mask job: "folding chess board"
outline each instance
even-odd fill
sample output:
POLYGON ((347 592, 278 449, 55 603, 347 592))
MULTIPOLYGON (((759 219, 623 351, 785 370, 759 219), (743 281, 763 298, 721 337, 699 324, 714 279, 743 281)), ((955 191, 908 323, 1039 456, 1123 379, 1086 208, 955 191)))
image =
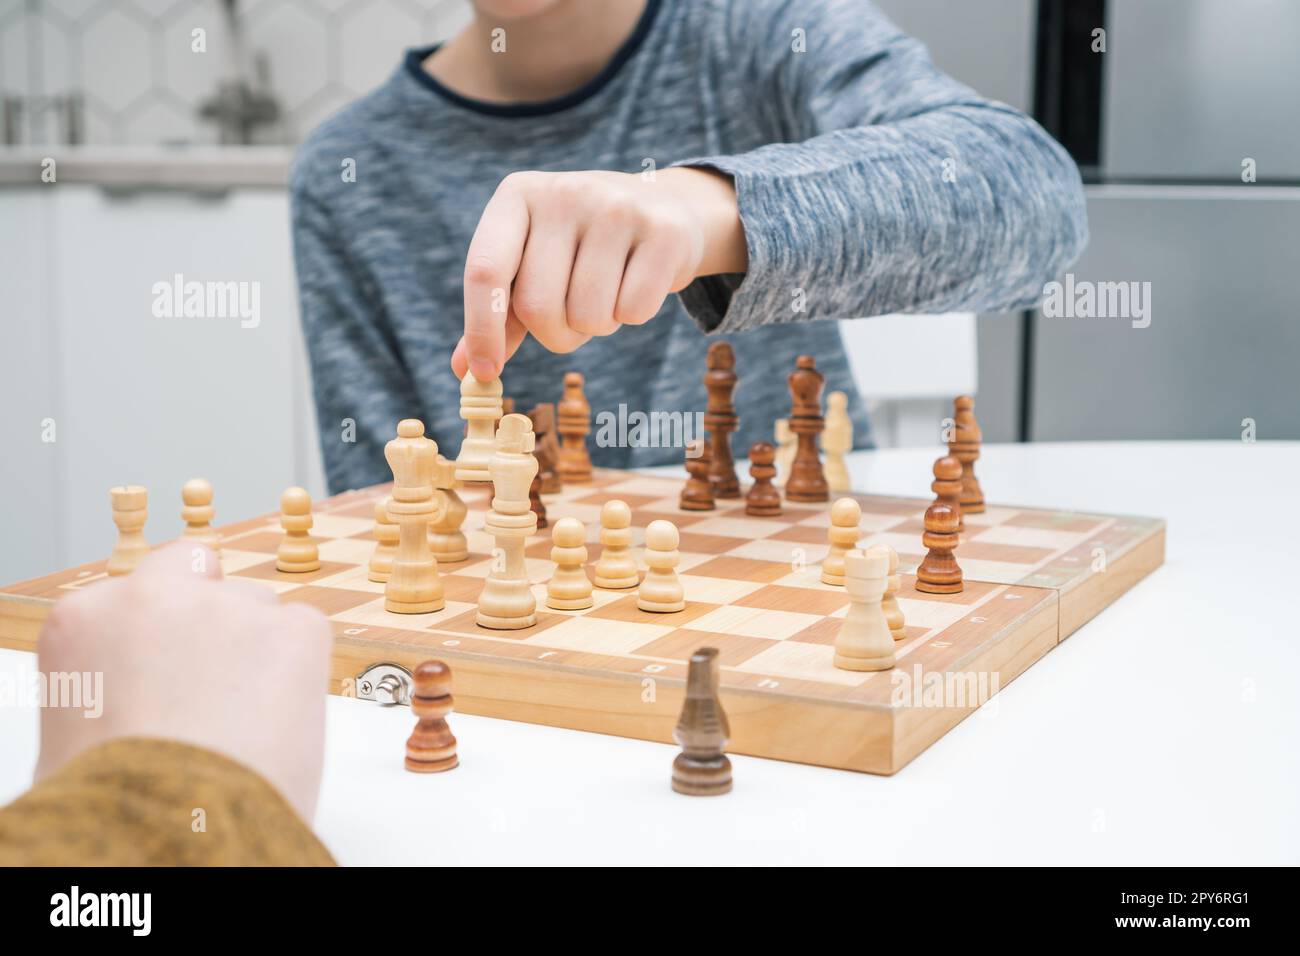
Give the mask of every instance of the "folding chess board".
MULTIPOLYGON (((380 662, 411 668, 431 656, 447 661, 453 668, 457 711, 668 742, 682 704, 688 658, 701 645, 720 649, 722 703, 731 723, 731 752, 886 774, 894 772, 1164 561, 1164 522, 1155 519, 991 506, 983 514, 967 516, 957 556, 966 581, 959 594, 931 595, 914 589, 926 500, 861 495, 863 544, 888 543, 898 551, 903 575, 899 602, 908 624, 892 672, 849 672, 832 666, 833 643, 849 603, 844 588, 821 584, 819 563, 826 553, 829 505, 787 505, 779 518, 746 517, 742 500, 719 500, 715 512, 684 512, 677 506, 682 479, 598 469, 589 483, 570 483, 546 501, 550 520, 572 515, 586 524, 591 562, 599 556, 599 512, 604 501, 619 497, 631 506, 638 547, 650 520, 667 518, 680 528, 680 574, 688 604, 681 613, 655 614, 638 610, 634 591, 595 590, 592 609, 560 612, 545 607, 545 584, 551 573, 549 528, 527 542, 527 567, 538 601, 537 624, 516 632, 487 630, 475 624, 476 601, 490 568, 492 541, 482 529, 490 492, 487 485, 459 489, 470 510, 464 526, 471 553, 467 561, 441 567, 446 609, 426 615, 399 615, 384 610, 383 585, 367 581, 374 499, 387 493, 388 485, 350 492, 316 503, 313 534, 320 543, 321 569, 300 575, 276 571, 275 553, 282 534, 276 513, 224 527, 222 564, 228 575, 260 581, 288 600, 309 602, 329 617, 335 632, 331 691, 355 694, 359 675, 380 662)), ((58 597, 106 578, 103 561, 0 589, 0 645, 32 649, 42 620, 58 597)))

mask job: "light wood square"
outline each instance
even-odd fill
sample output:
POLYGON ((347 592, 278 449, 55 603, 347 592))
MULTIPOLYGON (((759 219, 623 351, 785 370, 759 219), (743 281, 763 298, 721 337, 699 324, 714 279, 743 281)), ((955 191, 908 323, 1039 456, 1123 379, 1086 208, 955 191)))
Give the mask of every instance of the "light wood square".
POLYGON ((339 588, 347 590, 380 594, 384 592, 385 584, 368 580, 368 566, 357 566, 316 582, 317 586, 339 588))
MULTIPOLYGON (((912 554, 924 556, 926 550, 921 543, 920 535, 910 535, 887 532, 865 533, 858 543, 858 548, 866 548, 876 544, 885 544, 891 547, 899 554, 912 554)), ((958 560, 960 565, 961 561, 960 548, 958 548, 958 560)))
POLYGON ((638 476, 608 485, 602 490, 618 497, 625 495, 634 495, 640 497, 648 496, 656 498, 671 494, 682 485, 682 481, 652 476, 638 476))
POLYGON ((751 582, 758 584, 769 583, 789 573, 789 563, 761 561, 729 555, 715 556, 706 563, 695 568, 694 573, 701 576, 751 582))
MULTIPOLYGON (((1035 578, 1029 566, 1018 564, 1009 564, 1001 562, 964 559, 959 548, 956 555, 959 566, 962 568, 964 578, 969 582, 981 581, 1002 584, 1014 584, 1018 583, 1035 584, 1035 578)), ((1056 580, 1054 575, 1046 575, 1037 580, 1044 581, 1056 580)))
POLYGON ((833 663, 834 645, 796 641, 784 641, 764 650, 737 666, 737 670, 794 679, 815 681, 848 686, 859 686, 880 672, 855 672, 836 668, 833 663))
POLYGON ((373 518, 369 520, 336 514, 316 513, 313 518, 312 534, 328 538, 342 538, 369 532, 374 526, 373 518))
POLYGON ((718 659, 721 666, 733 667, 751 658, 758 653, 771 647, 776 643, 770 640, 732 635, 717 634, 688 628, 678 628, 668 635, 636 649, 633 653, 641 656, 688 661, 695 651, 704 647, 713 647, 719 651, 718 659))
POLYGON ((376 542, 357 538, 337 538, 321 542, 318 549, 322 560, 367 566, 376 546, 376 542))
POLYGON ((473 605, 455 601, 447 601, 443 610, 424 614, 400 614, 386 611, 384 599, 380 597, 365 604, 331 615, 331 620, 352 624, 407 630, 425 630, 443 624, 473 608, 473 605))
POLYGON ((793 568, 797 562, 803 565, 820 562, 830 550, 828 545, 807 544, 769 539, 748 541, 732 549, 729 553, 733 556, 784 564, 793 568))
POLYGON ((1011 525, 999 525, 987 528, 974 535, 968 534, 969 540, 977 540, 981 542, 1049 549, 1055 551, 1069 550, 1088 539, 1089 533, 1052 530, 1011 525))
POLYGON ((766 585, 734 603, 747 607, 763 608, 775 611, 793 611, 820 616, 825 616, 849 603, 849 597, 844 588, 831 586, 818 589, 792 588, 775 585, 766 585))
POLYGON ((691 525, 692 534, 725 536, 748 540, 765 538, 772 534, 790 527, 790 523, 782 521, 778 518, 740 517, 714 517, 691 525))
POLYGON ((548 613, 573 616, 586 615, 607 605, 625 598, 628 593, 636 593, 633 591, 610 591, 598 588, 593 588, 592 596, 593 602, 592 607, 575 610, 567 610, 551 608, 546 604, 547 596, 547 584, 543 582, 533 584, 531 589, 537 602, 538 609, 544 609, 548 613))
POLYGON ((957 622, 972 611, 969 605, 946 603, 900 597, 898 602, 907 626, 923 628, 927 631, 941 630, 957 622))
POLYGON ((819 619, 819 615, 751 607, 729 606, 718 608, 692 622, 692 629, 725 634, 732 634, 781 641, 809 627, 819 619))
POLYGON ((582 651, 595 654, 620 655, 629 654, 636 648, 664 636, 674 630, 671 626, 624 622, 616 623, 586 616, 572 616, 525 640, 528 645, 582 651))
POLYGON ((245 569, 267 561, 267 554, 262 552, 244 551, 223 546, 220 561, 223 572, 228 575, 234 574, 245 569))

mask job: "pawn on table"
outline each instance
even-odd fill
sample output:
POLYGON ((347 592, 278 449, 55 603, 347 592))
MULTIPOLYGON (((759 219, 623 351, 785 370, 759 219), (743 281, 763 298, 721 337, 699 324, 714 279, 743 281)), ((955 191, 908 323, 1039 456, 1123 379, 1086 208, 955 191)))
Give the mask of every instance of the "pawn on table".
POLYGON ((821 582, 830 585, 845 585, 845 555, 855 547, 860 536, 861 507, 855 499, 845 497, 836 500, 831 510, 828 538, 830 549, 822 563, 821 582))
POLYGON ((282 494, 280 505, 281 511, 280 523, 285 532, 277 551, 276 569, 282 572, 301 573, 316 571, 321 567, 317 543, 308 533, 313 524, 310 494, 304 489, 293 485, 282 494))
POLYGON ((648 571, 638 590, 637 605, 640 610, 657 613, 670 613, 685 610, 684 590, 675 568, 680 561, 678 528, 669 521, 660 519, 651 522, 646 529, 644 558, 648 571))
POLYGON ((851 603, 834 646, 833 664, 838 668, 855 671, 873 671, 891 669, 895 665, 894 640, 881 604, 886 590, 889 564, 887 554, 881 551, 867 553, 855 549, 845 556, 845 586, 851 603))
POLYGON ((780 492, 772 482, 777 472, 774 465, 776 450, 769 442, 759 442, 753 444, 749 450, 750 466, 749 472, 754 481, 746 497, 746 514, 757 516, 776 516, 782 513, 780 492))
POLYGON ((434 773, 454 769, 458 764, 456 739, 450 730, 445 718, 453 709, 450 668, 442 661, 430 660, 417 666, 412 676, 411 708, 417 719, 417 724, 406 743, 405 768, 411 772, 434 773))
POLYGON ((732 789, 732 768, 724 752, 730 734, 728 721, 718 695, 719 676, 718 649, 706 647, 692 653, 689 665, 685 701, 673 737, 683 750, 674 760, 672 771, 672 788, 680 794, 705 796, 726 794, 732 789))
POLYGON ((934 503, 925 511, 922 544, 929 550, 916 570, 916 590, 928 593, 956 593, 963 590, 962 572, 957 563, 953 552, 958 543, 958 517, 951 507, 943 503, 934 503))
POLYGON ((150 547, 142 532, 147 519, 147 489, 141 486, 120 486, 110 489, 112 517, 119 533, 114 549, 106 563, 107 573, 112 576, 124 575, 130 572, 149 551, 150 547))
POLYGON ((636 587, 639 582, 637 566, 630 550, 632 542, 631 510, 623 500, 611 499, 602 506, 600 539, 602 550, 595 567, 594 578, 595 585, 604 589, 621 590, 636 587))
POLYGON ((375 524, 371 533, 377 542, 368 565, 368 580, 377 583, 386 583, 392 571, 394 559, 397 553, 400 536, 400 528, 388 512, 389 498, 380 498, 375 501, 375 524))
POLYGON ((221 541, 219 533, 212 527, 211 522, 214 516, 212 484, 205 479, 195 478, 186 482, 182 489, 183 506, 180 517, 187 523, 182 535, 186 538, 202 543, 219 555, 221 551, 221 541))
POLYGON ((931 485, 931 490, 936 494, 936 503, 945 503, 956 513, 958 523, 957 532, 964 531, 964 519, 960 502, 963 468, 961 461, 950 454, 937 459, 933 466, 934 480, 931 485))
POLYGON ((557 566, 547 586, 547 607, 559 610, 579 610, 593 607, 593 586, 584 569, 589 554, 585 542, 585 527, 580 521, 572 517, 564 517, 555 523, 552 529, 553 546, 550 555, 551 559, 557 566))

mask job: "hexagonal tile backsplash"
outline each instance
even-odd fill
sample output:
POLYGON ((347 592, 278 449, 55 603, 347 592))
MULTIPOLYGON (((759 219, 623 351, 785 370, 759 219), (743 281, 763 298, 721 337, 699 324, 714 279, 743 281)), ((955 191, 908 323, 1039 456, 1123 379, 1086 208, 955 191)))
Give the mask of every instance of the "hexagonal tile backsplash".
MULTIPOLYGON (((21 100, 20 120, 11 126, 20 144, 61 143, 67 135, 57 100, 79 94, 83 104, 82 141, 92 144, 216 143, 219 134, 215 122, 199 117, 199 105, 215 96, 220 82, 233 69, 225 0, 0 0, 0 97, 21 100), (202 29, 206 39, 206 52, 192 50, 194 31, 202 29)), ((253 138, 260 143, 294 143, 341 106, 379 84, 396 68, 405 49, 445 39, 469 19, 467 0, 232 0, 251 60, 265 64, 267 87, 281 109, 280 121, 258 129, 253 138)))

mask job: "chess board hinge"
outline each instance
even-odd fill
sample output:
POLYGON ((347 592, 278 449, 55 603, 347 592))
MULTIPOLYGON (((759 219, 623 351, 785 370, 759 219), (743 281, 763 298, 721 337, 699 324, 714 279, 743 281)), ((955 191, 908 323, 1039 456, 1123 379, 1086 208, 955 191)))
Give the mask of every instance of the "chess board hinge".
POLYGON ((377 662, 369 665, 357 676, 355 686, 357 699, 373 701, 382 705, 406 705, 410 704, 411 671, 402 665, 390 662, 377 662))

